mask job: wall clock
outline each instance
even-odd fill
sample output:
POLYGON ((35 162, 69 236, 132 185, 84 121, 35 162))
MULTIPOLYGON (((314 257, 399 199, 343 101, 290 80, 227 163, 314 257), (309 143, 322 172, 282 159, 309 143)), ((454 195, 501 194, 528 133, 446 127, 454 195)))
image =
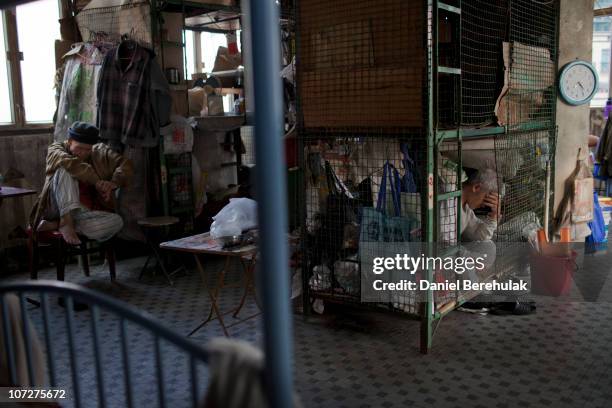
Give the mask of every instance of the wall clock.
POLYGON ((559 77, 559 89, 562 99, 567 103, 571 105, 581 105, 589 102, 593 97, 597 91, 598 85, 598 76, 595 67, 589 62, 581 60, 577 60, 567 64, 561 69, 559 77))

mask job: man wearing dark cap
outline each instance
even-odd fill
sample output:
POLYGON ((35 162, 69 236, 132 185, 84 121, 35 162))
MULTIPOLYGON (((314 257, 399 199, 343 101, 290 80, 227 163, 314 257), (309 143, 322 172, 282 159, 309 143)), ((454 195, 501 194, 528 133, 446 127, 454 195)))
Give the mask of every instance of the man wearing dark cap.
POLYGON ((77 245, 81 243, 79 235, 98 241, 104 241, 110 239, 120 231, 123 225, 121 217, 114 212, 114 193, 116 189, 127 185, 132 174, 131 162, 102 143, 98 143, 99 130, 94 126, 83 122, 75 122, 68 131, 68 139, 64 142, 54 142, 49 146, 46 161, 46 175, 44 187, 32 212, 31 225, 39 231, 58 228, 67 243, 77 245))

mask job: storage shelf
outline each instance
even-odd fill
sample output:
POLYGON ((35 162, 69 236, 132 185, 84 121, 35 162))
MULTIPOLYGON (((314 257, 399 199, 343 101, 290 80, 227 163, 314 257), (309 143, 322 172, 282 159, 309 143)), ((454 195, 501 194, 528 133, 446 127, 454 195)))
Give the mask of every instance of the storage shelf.
POLYGON ((456 140, 458 136, 458 132, 460 132, 462 138, 477 138, 503 134, 507 131, 505 127, 498 126, 496 127, 472 128, 451 129, 439 130, 436 131, 438 140, 456 140))
POLYGON ((216 4, 202 3, 193 1, 171 0, 165 0, 161 5, 160 10, 166 12, 183 12, 183 6, 186 13, 197 12, 203 14, 214 11, 222 10, 227 11, 240 12, 240 7, 216 4))
POLYGON ((550 130, 555 126, 547 121, 538 121, 536 122, 529 122, 509 127, 509 131, 543 131, 550 130))
POLYGON ((208 75, 219 77, 228 77, 243 76, 244 74, 244 69, 234 69, 230 70, 216 71, 211 72, 207 72, 208 75))
POLYGON ((460 132, 463 139, 476 138, 481 138, 503 134, 510 132, 546 131, 551 130, 553 126, 548 122, 527 122, 527 123, 511 126, 513 127, 497 126, 493 127, 473 128, 449 129, 436 130, 437 140, 456 140, 458 136, 458 132, 460 132))

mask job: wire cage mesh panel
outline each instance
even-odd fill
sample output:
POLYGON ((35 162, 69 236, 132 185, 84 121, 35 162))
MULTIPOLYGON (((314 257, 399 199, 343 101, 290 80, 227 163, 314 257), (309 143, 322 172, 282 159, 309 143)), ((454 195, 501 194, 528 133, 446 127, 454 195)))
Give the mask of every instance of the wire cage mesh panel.
MULTIPOLYGON (((437 16, 437 50, 435 58, 437 58, 438 72, 437 77, 434 82, 434 120, 436 128, 455 128, 459 125, 460 99, 461 84, 459 75, 461 54, 459 45, 461 40, 461 31, 460 33, 461 19, 460 14, 455 13, 439 8, 437 16)), ((429 22, 433 25, 435 21, 429 22)))
POLYGON ((122 36, 126 35, 131 39, 137 41, 146 46, 151 47, 153 43, 151 29, 151 7, 148 1, 136 2, 117 6, 92 8, 83 10, 76 16, 76 18, 83 41, 100 41, 112 43, 116 43, 120 42, 122 36))
MULTIPOLYGON (((355 134, 347 137, 321 135, 303 138, 305 168, 304 187, 306 257, 309 273, 308 283, 311 293, 316 296, 346 302, 360 302, 360 258, 364 247, 360 243, 369 242, 368 248, 382 248, 390 242, 399 243, 418 242, 422 239, 422 203, 425 179, 423 175, 426 151, 423 147, 424 135, 416 134, 400 139, 379 134, 363 133, 363 136, 355 134)), ((397 307, 403 311, 417 314, 416 302, 404 304, 399 300, 397 307)))
POLYGON ((462 124, 467 126, 486 125, 495 122, 495 104, 501 88, 500 84, 503 80, 503 72, 499 69, 502 59, 502 49, 501 45, 506 35, 508 8, 508 0, 464 0, 461 5, 461 40, 462 124))
POLYGON ((498 115, 499 124, 508 125, 510 129, 523 128, 526 123, 531 123, 540 127, 553 127, 556 102, 555 79, 557 51, 557 5, 557 1, 539 2, 528 0, 511 0, 509 10, 509 41, 504 44, 503 48, 505 71, 504 88, 499 102, 498 115))
POLYGON ((527 242, 529 236, 543 226, 544 218, 546 179, 546 161, 554 162, 556 128, 547 130, 531 132, 516 132, 497 138, 495 142, 495 152, 498 166, 502 165, 501 172, 503 179, 501 206, 501 217, 495 239, 499 242, 496 267, 496 275, 501 276, 509 274, 521 274, 528 264, 522 243, 527 242))
POLYGON ((554 159, 554 147, 555 129, 540 131, 514 133, 498 137, 495 142, 495 155, 504 182, 501 212, 502 219, 498 227, 497 240, 503 242, 519 242, 525 240, 523 229, 529 223, 536 222, 543 224, 545 186, 546 178, 546 162, 554 159))
POLYGON ((304 127, 310 128, 421 127, 425 125, 426 71, 426 13, 424 1, 383 0, 375 2, 366 0, 348 1, 299 0, 297 9, 298 17, 298 92, 300 96, 301 112, 304 127))
POLYGON ((442 143, 438 148, 438 155, 436 159, 436 182, 435 184, 439 198, 435 210, 434 221, 436 228, 435 240, 438 244, 438 248, 446 248, 457 245, 460 238, 460 234, 459 219, 458 215, 460 207, 460 197, 451 197, 445 198, 441 195, 456 193, 460 191, 463 183, 467 178, 465 171, 459 167, 458 159, 460 156, 461 145, 455 141, 448 143, 442 143))
POLYGON ((436 107, 437 127, 441 129, 448 128, 457 128, 460 120, 459 115, 460 102, 459 97, 461 82, 459 76, 442 73, 443 74, 438 74, 437 87, 437 102, 436 107))
POLYGON ((245 165, 255 165, 256 162, 255 157, 254 131, 254 126, 242 126, 240 129, 240 137, 244 146, 244 152, 242 156, 242 163, 245 165))

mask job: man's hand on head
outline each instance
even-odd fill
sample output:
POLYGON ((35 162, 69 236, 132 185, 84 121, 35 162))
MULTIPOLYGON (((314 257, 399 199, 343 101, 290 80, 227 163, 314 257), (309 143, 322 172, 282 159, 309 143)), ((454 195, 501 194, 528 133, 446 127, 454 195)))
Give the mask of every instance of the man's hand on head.
POLYGON ((497 221, 499 217, 499 194, 491 192, 486 195, 484 199, 484 205, 490 208, 491 210, 488 215, 489 218, 495 221, 497 221))

